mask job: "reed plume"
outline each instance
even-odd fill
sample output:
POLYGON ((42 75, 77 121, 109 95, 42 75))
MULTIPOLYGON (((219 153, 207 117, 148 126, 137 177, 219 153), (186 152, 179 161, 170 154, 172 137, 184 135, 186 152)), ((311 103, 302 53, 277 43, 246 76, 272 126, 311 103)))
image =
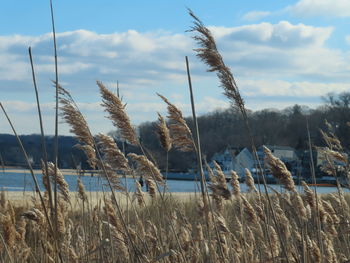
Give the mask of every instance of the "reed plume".
POLYGON ((244 210, 246 217, 247 215, 248 222, 253 225, 258 223, 258 218, 254 209, 250 203, 249 202, 244 195, 241 195, 241 197, 243 208, 243 212, 244 210))
POLYGON ((104 168, 103 172, 100 173, 101 176, 106 178, 110 183, 112 188, 118 191, 124 191, 126 190, 124 186, 121 184, 120 179, 120 175, 118 175, 114 169, 107 163, 102 164, 104 168))
POLYGON ((169 152, 172 146, 172 141, 170 136, 170 132, 168 128, 165 120, 162 115, 158 113, 158 114, 157 133, 160 141, 161 146, 163 147, 166 152, 169 152))
POLYGON ((142 155, 138 155, 134 153, 129 153, 128 155, 132 160, 136 162, 137 167, 136 172, 141 175, 143 175, 147 178, 152 178, 156 181, 162 183, 163 183, 163 178, 160 171, 146 156, 142 155))
POLYGON ((82 145, 75 145, 79 148, 84 151, 88 159, 89 165, 94 169, 96 166, 96 155, 93 136, 92 136, 86 121, 75 102, 69 92, 59 85, 58 88, 61 114, 66 123, 68 123, 70 127, 70 133, 71 131, 82 145))
POLYGON ((188 31, 198 33, 192 38, 196 41, 200 48, 195 49, 199 58, 209 67, 208 70, 210 72, 216 72, 217 76, 219 79, 224 90, 224 94, 229 98, 232 104, 237 106, 240 110, 244 117, 246 116, 246 112, 243 99, 240 94, 238 87, 231 71, 225 64, 222 57, 217 48, 216 42, 209 29, 205 27, 201 20, 189 9, 189 14, 194 20, 194 26, 188 31))
POLYGON ((291 174, 288 170, 284 163, 272 154, 272 152, 267 147, 263 146, 264 151, 265 155, 265 159, 267 162, 269 166, 274 177, 279 180, 284 186, 287 190, 294 192, 296 192, 295 185, 291 174))
POLYGON ((10 248, 11 252, 13 248, 14 248, 16 239, 16 234, 17 234, 15 226, 13 222, 13 219, 10 214, 5 215, 7 216, 3 216, 3 217, 0 222, 1 222, 3 230, 3 235, 6 245, 10 248))
POLYGON ((239 180, 238 180, 239 178, 236 172, 235 171, 231 171, 231 178, 230 183, 232 187, 232 193, 236 198, 240 198, 239 197, 241 194, 239 180))
POLYGON ((304 191, 304 199, 310 206, 312 208, 316 207, 316 198, 315 194, 309 187, 304 180, 303 182, 302 180, 302 184, 304 191))
POLYGON ((82 182, 80 178, 78 178, 77 181, 78 191, 78 195, 80 199, 84 202, 87 202, 88 200, 87 193, 86 195, 85 187, 82 182))
POLYGON ((64 178, 63 174, 62 173, 59 169, 55 167, 55 166, 52 162, 48 162, 48 177, 50 177, 53 182, 55 179, 55 170, 57 169, 57 183, 59 187, 59 189, 65 201, 69 203, 70 201, 69 191, 69 187, 67 183, 64 178))
POLYGON ((220 166, 214 161, 214 164, 216 172, 216 177, 214 181, 213 180, 209 186, 209 190, 210 188, 213 192, 213 196, 217 195, 221 196, 227 200, 229 200, 231 197, 231 193, 228 189, 226 181, 226 178, 220 166))
POLYGON ((168 101, 168 99, 161 95, 157 93, 158 96, 167 104, 168 116, 167 116, 170 120, 170 124, 169 128, 173 139, 172 141, 174 146, 179 150, 185 152, 193 151, 195 149, 195 145, 193 139, 192 133, 185 120, 182 115, 182 112, 174 105, 168 101))
POLYGON ((122 138, 126 140, 131 144, 138 145, 138 140, 135 131, 132 126, 129 118, 125 111, 125 106, 122 102, 120 98, 114 94, 109 90, 99 81, 96 82, 99 87, 102 98, 102 105, 105 109, 105 111, 109 114, 108 118, 112 121, 113 125, 117 127, 120 130, 122 138))
POLYGON ((257 190, 255 186, 254 180, 249 169, 246 168, 245 171, 245 183, 247 186, 249 190, 247 191, 252 192, 257 192, 257 190))
POLYGON ((137 181, 135 181, 135 195, 139 205, 141 207, 145 206, 144 195, 142 190, 141 187, 140 183, 137 181))
POLYGON ((97 136, 98 144, 101 148, 101 152, 103 153, 104 157, 104 161, 109 164, 112 168, 118 170, 129 171, 130 169, 128 163, 128 161, 122 152, 121 152, 113 138, 110 136, 99 133, 97 136))
POLYGON ((153 199, 156 197, 156 191, 157 193, 156 188, 155 182, 152 178, 148 178, 146 179, 146 183, 148 186, 148 191, 150 195, 153 199))

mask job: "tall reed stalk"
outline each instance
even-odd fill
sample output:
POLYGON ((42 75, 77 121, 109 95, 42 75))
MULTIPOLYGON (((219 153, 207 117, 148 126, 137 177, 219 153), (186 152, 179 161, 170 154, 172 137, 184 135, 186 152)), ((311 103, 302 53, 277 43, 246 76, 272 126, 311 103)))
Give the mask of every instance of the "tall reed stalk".
MULTIPOLYGON (((30 46, 28 50, 29 54, 30 62, 31 66, 33 83, 36 97, 37 107, 39 119, 40 128, 41 136, 41 144, 42 148, 43 160, 44 161, 46 174, 49 174, 48 169, 48 164, 47 166, 48 159, 46 146, 44 129, 43 127, 43 123, 41 110, 39 97, 39 93, 37 87, 35 73, 33 60, 32 55, 31 48, 30 46)), ((51 215, 51 219, 53 218, 53 214, 54 210, 53 204, 52 193, 51 184, 50 180, 47 180, 48 189, 47 189, 49 196, 49 200, 51 215)))
MULTIPOLYGON (((233 75, 229 67, 224 62, 222 57, 217 48, 216 43, 209 29, 205 27, 201 20, 189 9, 189 14, 194 20, 194 25, 190 31, 198 33, 199 34, 192 37, 196 40, 200 48, 195 49, 197 56, 209 67, 208 72, 216 72, 218 78, 224 91, 225 96, 231 101, 232 105, 236 106, 242 114, 249 138, 250 138, 253 155, 259 167, 263 181, 266 196, 274 223, 277 227, 277 222, 268 192, 265 176, 260 164, 251 129, 249 124, 247 112, 237 84, 233 75)), ((281 242, 282 248, 286 261, 289 262, 285 244, 281 242)), ((281 241, 281 233, 277 233, 281 241)))
POLYGON ((53 7, 52 0, 50 0, 50 10, 51 14, 52 30, 53 38, 54 56, 55 78, 55 119, 54 150, 54 154, 53 152, 55 168, 54 185, 54 197, 55 225, 54 223, 55 229, 55 233, 57 233, 58 229, 58 220, 57 209, 58 205, 57 186, 57 180, 58 158, 58 123, 59 97, 58 99, 59 93, 59 84, 58 71, 57 52, 56 33, 55 29, 54 12, 53 7))

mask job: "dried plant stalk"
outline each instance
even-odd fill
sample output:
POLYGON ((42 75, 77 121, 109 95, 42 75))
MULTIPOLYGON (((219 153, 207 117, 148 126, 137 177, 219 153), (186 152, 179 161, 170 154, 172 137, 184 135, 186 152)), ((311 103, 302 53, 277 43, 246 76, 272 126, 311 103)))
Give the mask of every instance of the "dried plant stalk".
POLYGON ((194 20, 194 25, 190 31, 198 34, 193 37, 200 47, 196 49, 197 55, 203 62, 209 66, 208 71, 211 72, 216 72, 219 79, 224 90, 224 94, 231 100, 232 104, 237 106, 245 117, 246 112, 243 99, 242 99, 237 85, 233 75, 230 70, 225 64, 221 55, 218 50, 213 36, 208 28, 206 28, 200 19, 189 9, 189 13, 194 20))
POLYGON ((288 170, 284 163, 272 154, 272 153, 267 147, 263 146, 264 151, 265 155, 265 159, 269 165, 272 173, 274 177, 278 179, 284 186, 287 190, 294 192, 296 191, 294 182, 291 174, 288 170))
POLYGON ((85 188, 80 178, 79 177, 77 181, 78 191, 78 195, 80 199, 84 202, 87 202, 88 200, 87 194, 86 193, 85 188))
POLYGON ((88 124, 71 96, 70 93, 60 86, 58 88, 59 94, 59 98, 61 114, 64 120, 68 123, 70 127, 70 132, 74 133, 78 141, 83 145, 75 145, 79 148, 84 151, 88 159, 89 164, 94 170, 96 166, 96 154, 94 144, 94 140, 88 127, 88 124))
MULTIPOLYGON (((70 201, 69 191, 69 187, 61 171, 57 168, 57 174, 56 179, 57 177, 57 183, 59 187, 59 189, 65 201, 69 203, 70 201)), ((48 169, 48 175, 45 174, 45 168, 44 171, 44 178, 46 177, 51 178, 51 181, 54 182, 55 178, 56 168, 54 164, 55 163, 49 162, 47 163, 48 169)))
POLYGON ((163 178, 160 171, 146 156, 142 155, 138 155, 134 153, 129 153, 128 155, 132 160, 136 162, 137 166, 136 172, 141 175, 143 175, 147 178, 151 178, 158 182, 163 183, 163 178))
POLYGON ((257 190, 255 186, 254 180, 249 169, 246 168, 245 171, 245 183, 247 186, 249 190, 249 192, 257 192, 257 190))
POLYGON ((120 150, 112 137, 100 133, 100 134, 97 135, 98 145, 101 146, 101 151, 104 155, 104 161, 110 165, 113 169, 128 171, 130 170, 128 163, 128 161, 124 155, 120 150))
POLYGON ((158 113, 158 117, 157 132, 160 142, 161 146, 165 149, 165 151, 169 152, 172 146, 172 141, 170 136, 170 132, 168 128, 165 120, 162 115, 158 113))
POLYGON ((109 114, 108 118, 112 121, 113 125, 115 125, 121 132, 122 137, 130 143, 134 145, 138 145, 137 137, 135 131, 132 126, 129 118, 125 111, 125 106, 122 102, 120 98, 107 89, 100 81, 97 81, 97 85, 99 86, 102 99, 102 105, 109 114))
POLYGON ((214 161, 214 164, 216 172, 216 178, 211 183, 209 186, 209 190, 210 188, 213 192, 213 196, 219 195, 227 200, 229 200, 231 197, 231 193, 227 187, 226 178, 220 166, 214 161))
POLYGON ((167 116, 170 120, 171 123, 169 127, 173 139, 172 141, 174 146, 179 150, 185 152, 193 151, 195 149, 195 145, 193 139, 192 133, 185 120, 182 115, 182 112, 174 105, 168 101, 168 99, 161 95, 157 93, 158 96, 167 104, 168 116, 167 116))
POLYGON ((239 181, 238 178, 239 180, 237 173, 235 171, 231 171, 231 178, 230 183, 232 187, 232 193, 235 197, 239 198, 241 194, 239 181))
POLYGON ((139 206, 143 207, 145 206, 144 195, 142 190, 141 187, 140 183, 137 181, 135 181, 135 195, 138 202, 139 206))

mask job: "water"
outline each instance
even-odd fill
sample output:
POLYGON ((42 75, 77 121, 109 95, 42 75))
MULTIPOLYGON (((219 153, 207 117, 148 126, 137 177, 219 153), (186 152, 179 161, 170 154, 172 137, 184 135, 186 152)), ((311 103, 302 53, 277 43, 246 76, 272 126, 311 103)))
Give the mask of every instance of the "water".
MULTIPOLYGON (((0 172, 0 190, 2 189, 8 191, 33 191, 35 188, 34 183, 31 176, 29 172, 13 173, 4 172, 0 172)), ((174 192, 199 192, 199 183, 194 181, 182 180, 167 180, 167 191, 174 192)), ((102 191, 102 189, 108 192, 108 188, 106 180, 100 177, 94 176, 81 176, 80 178, 85 186, 87 191, 102 191)), ((69 191, 77 191, 77 180, 78 176, 74 175, 65 175, 65 178, 69 186, 69 191)), ((130 178, 125 179, 121 177, 121 183, 130 191, 134 191, 134 179, 130 178)), ((317 190, 320 193, 329 193, 337 191, 336 187, 318 187, 317 190)), ((40 174, 36 174, 40 189, 44 191, 44 187, 42 183, 42 179, 40 174)), ((270 185, 268 186, 278 191, 284 190, 280 185, 270 185)), ((241 191, 246 193, 247 189, 245 184, 241 184, 241 191)), ((300 189, 303 189, 299 186, 296 186, 300 189)), ((261 185, 261 191, 263 188, 261 185)), ((344 191, 348 191, 345 188, 344 191)), ((256 185, 257 189, 259 187, 256 185)), ((145 185, 143 188, 145 189, 145 185)))

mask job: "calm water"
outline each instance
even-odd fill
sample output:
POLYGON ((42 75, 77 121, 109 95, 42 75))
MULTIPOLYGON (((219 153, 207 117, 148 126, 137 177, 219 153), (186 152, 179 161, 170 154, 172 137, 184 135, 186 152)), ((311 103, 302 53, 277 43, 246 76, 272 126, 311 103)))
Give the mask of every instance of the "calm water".
MULTIPOLYGON (((8 191, 32 191, 35 189, 33 181, 29 172, 17 173, 12 173, 0 172, 0 190, 2 189, 8 191)), ((199 184, 194 181, 180 180, 167 180, 167 187, 170 192, 199 192, 199 184)), ((88 176, 82 176, 81 179, 87 191, 100 191, 104 188, 107 192, 108 190, 105 179, 95 176, 94 177, 88 176)), ((65 179, 69 185, 70 191, 77 191, 77 175, 65 175, 65 179)), ((134 179, 130 178, 125 179, 121 178, 122 184, 126 186, 129 191, 134 191, 134 179)), ((335 187, 318 187, 318 193, 328 193, 337 191, 335 187)), ((40 185, 40 189, 43 190, 44 189, 41 178, 41 175, 37 174, 36 177, 40 185)), ((242 192, 248 191, 246 185, 241 183, 241 188, 242 192)), ((277 185, 268 185, 277 190, 282 190, 281 186, 277 185)))

